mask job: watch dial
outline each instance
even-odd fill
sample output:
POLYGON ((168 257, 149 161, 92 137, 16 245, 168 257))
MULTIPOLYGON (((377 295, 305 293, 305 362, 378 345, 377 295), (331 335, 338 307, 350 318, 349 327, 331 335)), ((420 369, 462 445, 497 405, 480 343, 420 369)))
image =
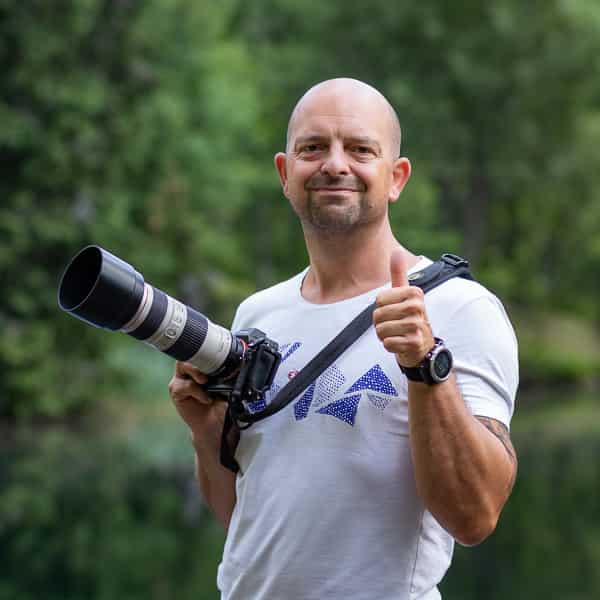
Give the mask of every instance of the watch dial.
POLYGON ((433 366, 435 376, 441 379, 445 378, 448 374, 452 366, 451 357, 450 353, 446 351, 441 351, 435 358, 433 366))

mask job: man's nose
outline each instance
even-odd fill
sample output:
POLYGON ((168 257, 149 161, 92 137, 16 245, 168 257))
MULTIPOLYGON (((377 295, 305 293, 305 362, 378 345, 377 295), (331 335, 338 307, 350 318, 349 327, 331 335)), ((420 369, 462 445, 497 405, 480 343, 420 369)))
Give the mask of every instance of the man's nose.
POLYGON ((330 176, 336 176, 348 174, 350 171, 346 154, 342 145, 340 144, 332 144, 329 149, 329 151, 321 167, 321 171, 328 174, 330 176))

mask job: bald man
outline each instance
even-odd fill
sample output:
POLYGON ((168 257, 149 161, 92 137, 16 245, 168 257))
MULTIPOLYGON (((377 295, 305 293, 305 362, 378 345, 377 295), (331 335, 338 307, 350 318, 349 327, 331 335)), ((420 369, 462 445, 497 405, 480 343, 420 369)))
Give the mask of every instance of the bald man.
POLYGON ((404 248, 392 232, 388 217, 389 206, 398 200, 412 170, 408 159, 400 156, 400 126, 395 111, 378 90, 353 79, 333 79, 314 86, 298 102, 289 121, 286 152, 274 156, 284 195, 301 221, 310 265, 291 279, 248 297, 238 308, 232 330, 257 327, 279 343, 284 357, 266 402, 360 311, 377 299, 373 327, 362 336, 289 407, 241 432, 235 455, 241 469, 236 476, 219 464, 219 444, 225 406, 201 391, 206 377, 189 364, 178 363, 169 387, 175 406, 189 427, 196 452, 197 475, 205 500, 228 531, 217 582, 225 600, 404 600, 441 598, 437 587, 450 564, 454 540, 465 545, 476 545, 492 533, 513 486, 518 462, 508 434, 518 380, 517 347, 512 327, 499 300, 476 282, 453 278, 426 295, 408 284, 408 276, 432 262, 404 248), (453 369, 438 380, 424 379, 418 365, 429 367, 435 348, 453 353, 453 369))

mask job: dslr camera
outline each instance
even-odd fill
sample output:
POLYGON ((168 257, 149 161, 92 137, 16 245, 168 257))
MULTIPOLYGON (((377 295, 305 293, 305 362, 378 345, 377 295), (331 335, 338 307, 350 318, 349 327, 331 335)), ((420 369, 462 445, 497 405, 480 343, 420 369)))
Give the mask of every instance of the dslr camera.
POLYGON ((69 263, 61 278, 58 291, 58 303, 62 310, 94 326, 115 331, 119 330, 178 360, 191 363, 208 376, 208 381, 203 387, 208 393, 221 395, 229 402, 231 415, 237 415, 242 421, 250 405, 262 399, 265 393, 270 387, 281 360, 278 344, 258 329, 248 329, 233 333, 224 327, 214 324, 204 315, 144 281, 142 275, 126 262, 97 245, 91 245, 80 250, 69 263))

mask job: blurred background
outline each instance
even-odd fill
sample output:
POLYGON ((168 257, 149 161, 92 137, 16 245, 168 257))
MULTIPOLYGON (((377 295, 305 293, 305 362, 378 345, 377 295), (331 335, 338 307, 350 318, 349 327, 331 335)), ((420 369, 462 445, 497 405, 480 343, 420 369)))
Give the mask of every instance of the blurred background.
POLYGON ((56 289, 65 262, 84 244, 98 243, 137 267, 147 280, 227 326, 239 301, 251 292, 297 272, 307 261, 300 227, 280 192, 271 156, 283 147, 288 114, 301 93, 316 81, 337 76, 357 77, 379 88, 397 108, 404 129, 403 154, 412 158, 414 176, 391 213, 396 234, 412 250, 435 257, 448 250, 470 258, 478 279, 504 299, 520 339, 522 380, 512 434, 520 457, 520 478, 495 534, 477 549, 459 548, 442 589, 446 600, 538 599, 584 600, 600 598, 600 302, 600 3, 594 0, 399 1, 223 0, 219 2, 175 0, 0 0, 0 600, 212 599, 224 533, 204 508, 195 486, 190 438, 171 405, 166 387, 174 366, 170 359, 127 337, 88 327, 57 310, 56 289))

